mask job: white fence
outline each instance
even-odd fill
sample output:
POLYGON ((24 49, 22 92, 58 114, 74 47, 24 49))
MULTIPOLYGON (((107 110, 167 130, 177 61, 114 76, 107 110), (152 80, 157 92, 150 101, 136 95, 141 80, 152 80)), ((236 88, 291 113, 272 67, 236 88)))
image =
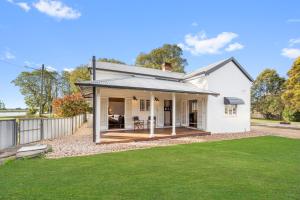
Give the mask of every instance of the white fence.
POLYGON ((0 149, 3 149, 12 146, 16 145, 17 141, 17 134, 16 136, 17 125, 16 120, 1 120, 0 123, 0 149))
POLYGON ((54 118, 36 119, 30 118, 32 119, 21 119, 17 122, 16 120, 0 121, 0 149, 6 148, 12 146, 19 144, 25 144, 34 142, 39 141, 45 139, 52 139, 74 134, 73 133, 86 121, 86 115, 82 114, 84 115, 79 115, 74 117, 66 118, 54 118))

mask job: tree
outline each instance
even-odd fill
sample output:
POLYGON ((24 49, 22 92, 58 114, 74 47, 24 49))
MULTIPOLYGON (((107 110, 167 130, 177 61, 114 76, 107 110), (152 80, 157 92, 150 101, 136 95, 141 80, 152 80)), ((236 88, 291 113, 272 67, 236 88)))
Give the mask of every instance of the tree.
POLYGON ((300 120, 300 69, 300 57, 296 59, 291 68, 288 72, 288 78, 285 83, 284 86, 285 86, 285 90, 282 95, 282 98, 285 104, 285 119, 290 120, 300 120))
POLYGON ((61 74, 61 86, 62 94, 65 95, 70 95, 72 93, 71 89, 70 76, 72 72, 67 71, 63 71, 61 74))
POLYGON ((164 44, 162 47, 154 49, 149 53, 147 54, 145 53, 141 53, 137 56, 135 64, 141 66, 150 68, 161 69, 161 65, 167 62, 172 64, 173 70, 175 72, 184 72, 184 69, 187 64, 187 60, 182 57, 183 53, 182 49, 179 46, 175 45, 168 44, 164 44))
POLYGON ((75 93, 79 92, 79 88, 75 85, 75 83, 81 81, 90 80, 91 78, 91 76, 87 65, 82 65, 78 67, 69 74, 69 81, 71 92, 71 93, 75 93))
POLYGON ((83 114, 91 111, 91 107, 90 109, 89 105, 81 95, 80 93, 75 93, 77 94, 67 95, 62 98, 58 98, 54 100, 53 101, 53 109, 55 114, 60 117, 71 117, 79 114, 83 114))
POLYGON ((21 94, 25 96, 25 102, 28 107, 32 109, 38 107, 42 104, 43 112, 47 111, 50 112, 51 110, 51 106, 52 100, 58 96, 59 94, 59 75, 56 71, 52 72, 45 70, 44 73, 44 81, 43 94, 41 94, 41 88, 42 78, 41 73, 42 75, 42 70, 35 70, 31 72, 21 72, 16 79, 11 82, 20 87, 21 94))
POLYGON ((1 99, 0 101, 0 109, 5 109, 5 105, 3 101, 1 99))
POLYGON ((284 78, 281 78, 275 70, 269 69, 265 69, 256 79, 251 89, 251 97, 252 111, 256 111, 262 114, 265 118, 269 119, 276 118, 278 119, 281 118, 282 112, 284 108, 284 105, 281 99, 281 95, 283 90, 284 78))
POLYGON ((125 62, 112 58, 99 58, 98 61, 102 62, 106 62, 120 64, 127 64, 125 62))

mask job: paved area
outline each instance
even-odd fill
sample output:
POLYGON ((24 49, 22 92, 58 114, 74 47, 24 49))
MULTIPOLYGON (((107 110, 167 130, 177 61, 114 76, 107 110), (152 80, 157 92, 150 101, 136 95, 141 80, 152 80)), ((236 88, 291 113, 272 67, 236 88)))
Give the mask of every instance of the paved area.
POLYGON ((123 151, 148 148, 160 146, 166 146, 180 144, 184 144, 202 142, 225 140, 238 139, 242 138, 255 137, 267 135, 273 135, 286 137, 293 138, 300 138, 300 130, 281 129, 265 127, 257 126, 259 127, 254 126, 250 132, 237 133, 231 134, 226 133, 222 134, 216 134, 204 136, 200 136, 186 137, 170 139, 162 139, 150 141, 145 141, 122 143, 105 144, 95 145, 92 141, 91 129, 84 126, 80 128, 76 134, 62 138, 51 140, 44 141, 41 143, 50 144, 54 150, 46 155, 47 158, 57 158, 90 155, 104 153, 123 151))

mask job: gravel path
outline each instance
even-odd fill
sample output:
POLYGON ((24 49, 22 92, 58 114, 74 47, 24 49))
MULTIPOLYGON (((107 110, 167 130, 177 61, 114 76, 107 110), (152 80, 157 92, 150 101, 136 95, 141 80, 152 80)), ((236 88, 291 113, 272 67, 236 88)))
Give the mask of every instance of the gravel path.
POLYGON ((253 132, 265 134, 269 134, 277 136, 292 138, 296 139, 300 139, 300 128, 299 130, 293 129, 282 128, 278 128, 263 126, 251 126, 252 132, 253 132))
MULTIPOLYGON (((261 127, 257 128, 255 127, 251 132, 243 133, 238 133, 230 134, 226 133, 222 134, 215 134, 207 136, 203 136, 187 137, 172 139, 164 139, 149 141, 132 142, 126 143, 105 144, 99 145, 95 145, 92 140, 91 130, 84 126, 78 130, 76 134, 62 138, 52 140, 48 140, 41 142, 45 144, 51 144, 53 151, 46 155, 47 158, 57 158, 77 156, 81 156, 97 154, 104 153, 124 151, 138 149, 142 149, 160 146, 166 146, 179 144, 183 144, 203 142, 212 141, 227 140, 245 138, 251 137, 255 137, 267 135, 271 135, 270 130, 263 129, 262 131, 261 127)), ((283 132, 281 132, 281 135, 277 133, 274 135, 284 136, 283 132)), ((294 136, 292 132, 290 136, 294 136)), ((298 133, 299 139, 300 137, 300 133, 298 133)), ((284 131, 287 132, 286 128, 284 131)))

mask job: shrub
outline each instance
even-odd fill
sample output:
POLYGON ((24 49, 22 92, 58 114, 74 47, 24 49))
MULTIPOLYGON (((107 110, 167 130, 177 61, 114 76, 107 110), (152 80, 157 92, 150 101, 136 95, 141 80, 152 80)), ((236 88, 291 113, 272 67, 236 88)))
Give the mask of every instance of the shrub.
POLYGON ((80 93, 78 93, 74 94, 65 96, 62 98, 55 99, 52 104, 54 113, 58 116, 61 117, 71 117, 79 114, 83 114, 91 111, 91 109, 89 105, 81 95, 80 93))
POLYGON ((286 107, 283 112, 283 119, 286 121, 292 121, 299 122, 300 120, 300 112, 296 112, 286 107))

